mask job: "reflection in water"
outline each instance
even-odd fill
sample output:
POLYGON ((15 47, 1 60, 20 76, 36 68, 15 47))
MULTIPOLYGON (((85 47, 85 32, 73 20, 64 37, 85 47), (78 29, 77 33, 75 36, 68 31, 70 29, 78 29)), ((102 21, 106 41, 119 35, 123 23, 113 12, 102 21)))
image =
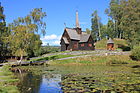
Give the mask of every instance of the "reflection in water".
POLYGON ((21 74, 23 75, 17 74, 20 76, 18 76, 20 80, 20 83, 18 85, 19 88, 21 93, 62 93, 61 86, 59 84, 61 81, 61 75, 59 74, 52 74, 42 75, 38 76, 40 75, 35 75, 31 73, 26 73, 28 74, 21 74))
POLYGON ((61 75, 57 74, 53 74, 52 77, 48 77, 44 75, 42 77, 42 81, 40 85, 39 92, 40 93, 62 93, 61 88, 62 87, 58 84, 61 82, 61 75))
POLYGON ((33 74, 29 72, 30 73, 17 74, 16 77, 17 75, 20 80, 19 85, 18 83, 18 87, 20 91, 20 93, 38 93, 39 89, 39 87, 41 80, 41 76, 38 76, 33 74))
POLYGON ((62 88, 65 93, 86 93, 84 92, 93 93, 140 93, 140 69, 138 68, 131 68, 131 65, 113 66, 97 65, 85 65, 81 66, 77 65, 63 66, 57 65, 59 66, 50 66, 46 68, 38 67, 38 69, 42 69, 43 73, 43 75, 36 75, 30 72, 25 74, 20 77, 20 83, 18 86, 21 92, 22 93, 62 93, 62 88), (61 85, 58 84, 61 83, 61 85), (107 91, 109 92, 104 92, 107 91))

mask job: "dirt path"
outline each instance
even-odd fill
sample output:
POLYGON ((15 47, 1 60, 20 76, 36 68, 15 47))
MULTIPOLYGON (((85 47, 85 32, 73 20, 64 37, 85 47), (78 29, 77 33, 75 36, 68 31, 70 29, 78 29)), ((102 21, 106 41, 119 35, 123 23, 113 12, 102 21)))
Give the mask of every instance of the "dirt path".
POLYGON ((109 51, 111 52, 107 51, 109 52, 96 53, 98 54, 94 53, 96 54, 90 54, 78 56, 70 57, 58 59, 55 60, 63 60, 75 58, 85 57, 94 56, 103 56, 116 55, 129 55, 131 53, 129 52, 118 52, 114 51, 116 52, 109 51))

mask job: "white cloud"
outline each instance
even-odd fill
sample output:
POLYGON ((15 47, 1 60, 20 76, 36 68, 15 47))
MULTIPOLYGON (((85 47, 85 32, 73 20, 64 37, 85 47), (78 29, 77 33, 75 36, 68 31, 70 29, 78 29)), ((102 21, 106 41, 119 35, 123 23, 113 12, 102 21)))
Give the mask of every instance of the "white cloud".
POLYGON ((46 46, 48 43, 49 42, 43 41, 42 42, 42 46, 46 46))
POLYGON ((60 45, 60 40, 55 40, 57 41, 52 42, 53 45, 60 45))
POLYGON ((44 46, 48 44, 49 42, 49 45, 53 45, 51 46, 56 45, 60 45, 60 41, 61 35, 57 35, 53 34, 51 35, 47 35, 41 38, 43 44, 42 45, 44 46))
POLYGON ((61 38, 61 36, 58 36, 54 34, 50 35, 47 35, 40 39, 43 40, 56 40, 61 38))

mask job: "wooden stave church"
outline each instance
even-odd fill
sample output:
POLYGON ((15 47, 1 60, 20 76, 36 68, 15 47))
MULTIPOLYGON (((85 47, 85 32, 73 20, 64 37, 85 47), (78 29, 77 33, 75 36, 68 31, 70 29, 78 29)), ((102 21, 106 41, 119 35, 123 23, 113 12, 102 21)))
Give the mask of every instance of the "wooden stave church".
POLYGON ((94 45, 94 41, 91 35, 92 34, 87 34, 86 32, 82 31, 82 30, 79 25, 78 14, 78 12, 76 12, 76 28, 70 28, 66 27, 64 30, 64 34, 63 32, 60 42, 61 41, 60 43, 61 47, 61 51, 71 51, 86 50, 93 50, 95 49, 94 45))

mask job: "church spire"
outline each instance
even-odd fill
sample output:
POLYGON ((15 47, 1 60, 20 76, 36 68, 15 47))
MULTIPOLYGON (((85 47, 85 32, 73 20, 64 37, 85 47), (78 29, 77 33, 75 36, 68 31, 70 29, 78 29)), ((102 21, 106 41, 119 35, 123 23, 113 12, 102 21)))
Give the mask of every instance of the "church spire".
POLYGON ((76 11, 76 28, 80 28, 79 23, 78 15, 78 11, 76 11))

